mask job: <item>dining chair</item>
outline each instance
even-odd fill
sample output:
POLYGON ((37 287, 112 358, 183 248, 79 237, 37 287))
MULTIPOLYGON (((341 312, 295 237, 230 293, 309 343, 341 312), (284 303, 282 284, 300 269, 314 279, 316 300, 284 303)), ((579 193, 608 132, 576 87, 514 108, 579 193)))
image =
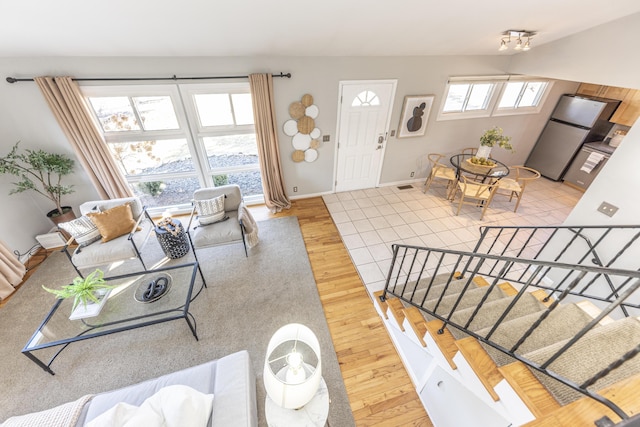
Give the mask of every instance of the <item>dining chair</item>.
POLYGON ((455 168, 449 167, 439 161, 445 156, 443 154, 435 153, 430 153, 428 157, 431 167, 430 173, 425 183, 424 193, 429 190, 430 187, 434 180, 438 179, 439 180, 447 181, 446 188, 446 197, 449 198, 450 193, 455 187, 457 180, 455 168))
POLYGON ((466 147, 468 148, 464 148, 461 150, 461 154, 466 154, 475 155, 477 152, 477 147, 466 147))
POLYGON ((528 183, 536 179, 540 178, 541 174, 537 170, 523 166, 510 166, 510 175, 497 181, 496 194, 509 196, 509 201, 512 201, 514 195, 517 199, 514 210, 515 213, 518 208, 525 189, 528 183))
POLYGON ((482 207, 480 219, 483 219, 483 217, 487 208, 490 204, 497 187, 497 183, 482 183, 474 181, 470 178, 464 175, 461 175, 452 198, 455 202, 455 197, 460 193, 460 198, 456 212, 456 216, 458 215, 463 204, 468 204, 482 207))

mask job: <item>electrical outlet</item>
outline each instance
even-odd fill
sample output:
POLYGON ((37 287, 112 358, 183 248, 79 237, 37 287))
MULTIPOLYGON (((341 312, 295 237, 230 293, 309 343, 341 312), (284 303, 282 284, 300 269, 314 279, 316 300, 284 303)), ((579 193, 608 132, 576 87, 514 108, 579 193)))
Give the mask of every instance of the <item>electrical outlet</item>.
POLYGON ((298 187, 296 186, 293 187, 293 192, 297 192, 298 191, 298 187))
POLYGON ((602 202, 600 206, 598 207, 598 211, 605 214, 606 215, 612 217, 617 211, 618 209, 619 208, 606 202, 602 202))
POLYGON ((410 177, 414 177, 415 172, 412 171, 410 175, 410 177))
POLYGON ((393 137, 394 137, 396 132, 395 129, 390 131, 390 136, 393 137))
POLYGON ((330 135, 323 135, 323 142, 329 142, 330 140, 330 135))

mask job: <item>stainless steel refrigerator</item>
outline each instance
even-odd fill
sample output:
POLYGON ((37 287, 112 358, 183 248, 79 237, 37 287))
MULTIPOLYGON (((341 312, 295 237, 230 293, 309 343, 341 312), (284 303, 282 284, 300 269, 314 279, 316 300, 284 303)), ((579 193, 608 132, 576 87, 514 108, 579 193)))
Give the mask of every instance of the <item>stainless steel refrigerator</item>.
POLYGON ((584 143, 603 140, 613 125, 608 121, 621 101, 599 98, 587 98, 570 95, 563 95, 554 110, 549 121, 538 139, 526 162, 525 166, 538 170, 542 175, 556 181, 560 180, 574 157, 584 143))

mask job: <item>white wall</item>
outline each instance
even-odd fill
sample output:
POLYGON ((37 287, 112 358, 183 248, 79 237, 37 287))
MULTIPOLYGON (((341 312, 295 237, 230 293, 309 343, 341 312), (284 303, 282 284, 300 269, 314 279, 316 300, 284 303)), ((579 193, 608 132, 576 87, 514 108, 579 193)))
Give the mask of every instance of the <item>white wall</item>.
MULTIPOLYGON (((31 82, 8 84, 4 77, 29 77, 41 75, 70 75, 76 77, 127 77, 243 75, 254 72, 292 72, 292 79, 274 79, 275 101, 286 190, 291 196, 293 185, 298 187, 297 196, 329 192, 333 189, 335 142, 339 80, 398 79, 390 128, 397 129, 404 95, 432 94, 436 96, 425 137, 400 139, 390 138, 386 150, 381 180, 383 184, 410 180, 410 172, 416 172, 416 178, 424 178, 426 171, 422 164, 427 153, 434 152, 452 153, 463 147, 477 145, 480 134, 486 129, 496 125, 502 126, 507 134, 512 136, 516 151, 513 155, 499 150, 493 155, 512 164, 523 163, 558 98, 562 93, 575 91, 576 84, 572 82, 557 82, 547 104, 540 114, 457 121, 435 121, 447 78, 452 75, 491 75, 504 73, 511 58, 497 55, 488 57, 386 57, 375 58, 309 57, 215 58, 211 57, 181 58, 0 58, 0 153, 4 155, 17 140, 26 148, 41 148, 74 156, 67 141, 35 84, 31 82), (294 163, 290 157, 293 151, 290 138, 282 133, 282 125, 288 118, 288 106, 306 93, 312 94, 320 112, 315 124, 332 140, 319 147, 319 159, 313 163, 294 163)), ((0 176, 0 202, 16 208, 0 210, 0 219, 5 224, 20 224, 4 233, 2 237, 12 249, 18 249, 23 252, 35 243, 34 236, 49 230, 51 224, 43 215, 53 208, 48 201, 34 194, 8 195, 13 177, 0 176)), ((75 185, 76 193, 65 198, 66 203, 75 207, 97 196, 87 176, 79 169, 70 181, 75 185)))
MULTIPOLYGON (((637 53, 640 40, 640 12, 593 28, 557 41, 539 46, 535 46, 530 51, 523 54, 514 55, 509 71, 513 73, 520 73, 569 80, 622 87, 640 89, 640 57, 637 53)), ((543 39, 544 32, 536 38, 543 39)))

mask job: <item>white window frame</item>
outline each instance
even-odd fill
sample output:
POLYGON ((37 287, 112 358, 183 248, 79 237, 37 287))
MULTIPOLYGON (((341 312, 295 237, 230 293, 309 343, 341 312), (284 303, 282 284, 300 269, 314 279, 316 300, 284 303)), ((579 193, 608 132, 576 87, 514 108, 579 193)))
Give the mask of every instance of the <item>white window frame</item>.
MULTIPOLYGON (((173 84, 98 85, 82 85, 81 90, 86 99, 93 97, 108 97, 169 96, 173 102, 179 129, 151 131, 137 130, 118 132, 103 132, 97 116, 93 116, 107 143, 128 142, 146 139, 152 140, 185 139, 196 170, 189 172, 168 173, 159 175, 146 174, 126 177, 127 182, 131 184, 162 179, 196 178, 202 187, 214 187, 213 176, 226 173, 240 172, 259 169, 259 165, 247 167, 243 166, 212 170, 209 165, 205 148, 201 136, 221 136, 230 133, 255 133, 255 125, 201 127, 194 103, 189 101, 185 102, 184 96, 200 93, 250 93, 250 87, 248 82, 243 83, 173 84)), ((245 202, 252 204, 263 203, 265 197, 261 196, 245 197, 245 202)), ((174 207, 177 213, 182 213, 190 211, 190 204, 185 203, 174 207)), ((162 213, 165 207, 149 208, 150 213, 162 213)))
POLYGON ((437 118, 437 121, 455 120, 496 116, 501 116, 539 113, 547 97, 553 82, 548 79, 542 79, 526 76, 499 75, 497 76, 458 76, 450 77, 446 84, 437 118), (450 87, 456 84, 484 84, 487 83, 494 85, 487 95, 486 103, 487 107, 482 110, 476 110, 457 112, 444 112, 444 108, 446 103, 450 87), (510 81, 533 82, 543 82, 547 83, 543 93, 541 95, 538 104, 534 107, 498 108, 499 103, 504 93, 506 86, 510 81))
MULTIPOLYGON (((503 83, 493 114, 493 116, 501 116, 525 114, 536 114, 540 112, 552 87, 554 82, 552 80, 540 78, 519 76, 512 76, 508 81, 503 83), (499 105, 508 83, 513 82, 534 83, 536 82, 547 83, 543 91, 540 95, 536 106, 528 107, 506 107, 500 108, 499 105)), ((519 99, 523 96, 520 92, 519 99)), ((523 89, 526 87, 526 84, 523 89)))

